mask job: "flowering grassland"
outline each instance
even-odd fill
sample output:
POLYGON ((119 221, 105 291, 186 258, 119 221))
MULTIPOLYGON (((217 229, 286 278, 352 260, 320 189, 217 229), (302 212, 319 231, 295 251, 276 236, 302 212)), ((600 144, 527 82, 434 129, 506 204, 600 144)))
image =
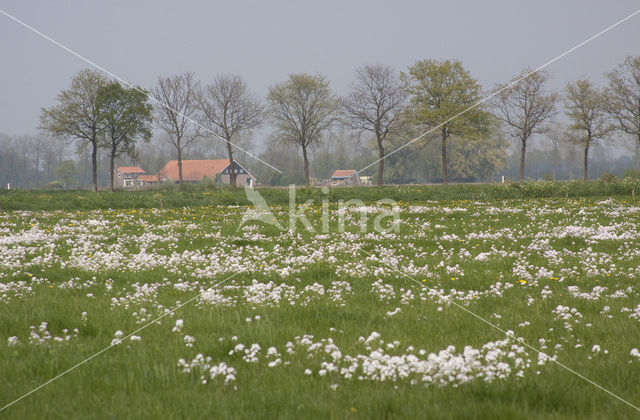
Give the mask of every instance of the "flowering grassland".
MULTIPOLYGON (((558 361, 633 404, 640 403, 638 380, 640 373, 640 208, 635 200, 533 199, 507 201, 429 201, 401 204, 398 231, 376 232, 373 219, 384 207, 350 208, 345 217, 345 231, 340 233, 338 208, 329 206, 328 233, 321 232, 323 208, 313 205, 305 212, 316 232, 307 232, 300 223, 295 231, 283 231, 255 222, 240 225, 246 207, 216 206, 165 209, 18 211, 0 213, 0 403, 1 407, 111 344, 110 349, 0 413, 8 418, 96 417, 157 418, 225 417, 230 418, 309 418, 324 417, 631 418, 638 412, 553 362, 558 361), (460 306, 489 322, 492 326, 464 311, 460 306), (194 298, 180 309, 171 309, 194 298)), ((287 206, 273 206, 274 213, 286 226, 287 206)))

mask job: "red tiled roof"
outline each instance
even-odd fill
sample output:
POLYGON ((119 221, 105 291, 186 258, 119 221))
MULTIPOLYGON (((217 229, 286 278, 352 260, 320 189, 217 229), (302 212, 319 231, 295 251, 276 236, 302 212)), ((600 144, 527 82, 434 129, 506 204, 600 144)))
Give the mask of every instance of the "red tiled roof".
POLYGON ((336 170, 332 176, 332 178, 347 178, 352 176, 357 172, 354 170, 336 170))
POLYGON ((138 178, 138 180, 145 182, 158 182, 158 177, 155 175, 140 175, 138 178))
MULTIPOLYGON (((229 165, 229 159, 215 159, 213 160, 182 160, 182 167, 183 181, 199 181, 206 177, 212 179, 229 165)), ((157 173, 158 179, 162 180, 167 179, 174 181, 179 181, 178 166, 178 160, 171 160, 157 173)))
POLYGON ((118 167, 117 170, 122 173, 129 173, 136 174, 134 173, 143 174, 147 172, 138 167, 118 167))

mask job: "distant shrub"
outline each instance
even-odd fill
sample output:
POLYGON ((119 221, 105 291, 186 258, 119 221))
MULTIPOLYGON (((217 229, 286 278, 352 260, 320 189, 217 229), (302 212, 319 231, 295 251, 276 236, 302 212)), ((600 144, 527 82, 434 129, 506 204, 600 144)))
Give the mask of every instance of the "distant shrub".
POLYGON ((158 183, 155 187, 155 189, 162 191, 172 191, 176 190, 176 184, 170 181, 165 181, 158 183))
POLYGON ((624 171, 623 177, 626 178, 636 179, 640 179, 640 171, 639 169, 635 169, 629 168, 624 171))
POLYGON ((603 172, 600 177, 600 181, 605 183, 609 183, 616 182, 619 180, 618 177, 610 173, 604 172, 603 172))
POLYGON ((59 180, 54 180, 47 185, 47 188, 52 189, 59 190, 64 189, 65 186, 63 182, 59 180))
POLYGON ((543 180, 549 182, 553 182, 554 180, 553 175, 548 173, 545 173, 543 176, 543 180))

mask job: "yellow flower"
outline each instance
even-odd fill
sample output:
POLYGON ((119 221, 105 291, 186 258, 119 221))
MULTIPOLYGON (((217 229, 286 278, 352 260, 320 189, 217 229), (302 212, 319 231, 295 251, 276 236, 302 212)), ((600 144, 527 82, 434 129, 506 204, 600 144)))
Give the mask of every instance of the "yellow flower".
POLYGON ((522 279, 518 281, 520 282, 520 283, 524 285, 525 283, 526 285, 527 281, 522 279))

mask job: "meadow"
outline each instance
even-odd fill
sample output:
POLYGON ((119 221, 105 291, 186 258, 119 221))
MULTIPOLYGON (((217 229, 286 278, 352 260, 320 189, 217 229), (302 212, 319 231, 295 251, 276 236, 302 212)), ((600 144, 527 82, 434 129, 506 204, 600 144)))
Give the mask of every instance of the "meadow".
MULTIPOLYGON (((374 229, 375 217, 387 214, 385 205, 352 206, 342 214, 335 204, 309 206, 305 211, 314 233, 297 224, 296 229, 283 230, 255 221, 241 223, 247 208, 244 202, 177 206, 165 196, 162 207, 151 205, 155 192, 148 192, 149 205, 102 208, 98 204, 65 206, 54 197, 48 205, 6 204, 21 194, 0 196, 0 408, 0 418, 524 418, 630 418, 638 416, 640 364, 640 206, 635 197, 546 198, 502 199, 472 191, 474 200, 416 198, 399 201, 399 220, 381 216, 383 229, 374 229), (42 388, 9 406, 13 401, 99 351, 103 352, 42 388)), ((271 209, 285 227, 289 221, 284 198, 271 209)), ((331 200, 348 192, 332 190, 331 200)), ((371 189, 372 199, 384 194, 371 189)))

